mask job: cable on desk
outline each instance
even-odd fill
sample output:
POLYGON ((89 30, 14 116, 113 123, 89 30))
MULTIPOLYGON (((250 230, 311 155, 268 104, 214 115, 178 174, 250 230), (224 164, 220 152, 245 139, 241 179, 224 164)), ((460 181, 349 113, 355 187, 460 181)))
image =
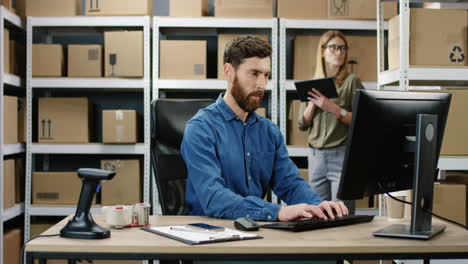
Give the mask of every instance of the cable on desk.
MULTIPOLYGON (((434 213, 428 209, 422 208, 424 211, 438 218, 454 224, 459 226, 467 230, 468 230, 468 225, 466 225, 462 224, 450 219, 446 218, 434 213)), ((413 205, 413 203, 399 199, 393 196, 388 192, 384 190, 379 181, 378 183, 377 183, 382 192, 383 192, 389 196, 391 198, 402 203, 413 205)))
POLYGON ((24 251, 27 243, 28 243, 33 240, 37 238, 44 237, 51 237, 60 236, 60 234, 54 234, 52 235, 41 235, 35 236, 31 238, 26 242, 23 245, 21 249, 21 254, 20 252, 21 260, 21 264, 24 264, 24 251))

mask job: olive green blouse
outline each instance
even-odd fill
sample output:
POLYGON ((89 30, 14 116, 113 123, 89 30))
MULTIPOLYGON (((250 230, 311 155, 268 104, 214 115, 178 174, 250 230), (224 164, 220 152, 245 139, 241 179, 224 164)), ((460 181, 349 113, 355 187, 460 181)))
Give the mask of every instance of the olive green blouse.
MULTIPOLYGON (((321 149, 322 148, 330 148, 344 145, 347 139, 348 125, 338 120, 334 114, 329 112, 326 112, 319 108, 316 108, 314 112, 314 116, 310 125, 308 126, 304 123, 303 114, 307 106, 308 102, 302 102, 300 106, 298 120, 297 124, 300 130, 309 132, 308 143, 310 147, 321 149)), ((347 111, 352 112, 352 105, 355 92, 358 89, 364 89, 364 88, 359 78, 353 74, 349 74, 345 79, 342 85, 337 88, 338 98, 330 99, 334 103, 347 111)))

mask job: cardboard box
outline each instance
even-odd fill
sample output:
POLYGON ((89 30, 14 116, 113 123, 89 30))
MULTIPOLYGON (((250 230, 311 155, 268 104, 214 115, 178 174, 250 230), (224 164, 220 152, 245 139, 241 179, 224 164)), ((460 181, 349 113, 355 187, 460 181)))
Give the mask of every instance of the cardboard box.
POLYGON ((377 40, 376 36, 346 36, 350 48, 348 55, 348 69, 350 73, 353 73, 363 81, 370 81, 377 82, 377 40))
POLYGON ((24 202, 25 192, 25 162, 24 158, 16 158, 14 164, 15 162, 15 202, 16 204, 24 202))
MULTIPOLYGON (((340 19, 376 19, 376 13, 377 13, 375 1, 371 0, 277 0, 277 16, 281 18, 304 19, 325 19, 329 18, 340 19)), ((389 19, 396 15, 397 15, 397 3, 384 2, 384 19, 389 19)))
POLYGON ((266 108, 258 108, 255 112, 259 115, 266 118, 266 108))
POLYGON ((149 16, 153 16, 153 0, 86 0, 85 3, 85 15, 90 16, 143 16, 147 15, 149 16))
POLYGON ((76 16, 81 14, 81 0, 26 0, 24 7, 19 6, 19 10, 20 9, 24 8, 25 12, 25 16, 76 16))
POLYGON ((18 98, 14 96, 4 96, 3 99, 4 106, 3 111, 3 122, 4 127, 3 136, 3 144, 14 144, 18 143, 18 98))
POLYGON ((38 141, 42 143, 89 143, 90 139, 90 123, 91 103, 88 98, 39 98, 38 107, 38 141))
POLYGON ((461 199, 465 199, 466 207, 465 212, 466 210, 466 214, 465 218, 466 222, 465 224, 468 224, 468 174, 467 172, 463 172, 447 171, 445 176, 445 180, 441 180, 440 182, 442 183, 451 184, 460 184, 464 185, 467 189, 466 195, 464 198, 460 196, 460 200, 461 199))
POLYGON ((302 168, 300 168, 298 169, 299 173, 299 176, 303 178, 307 183, 309 182, 309 178, 308 169, 304 168, 306 169, 302 168))
POLYGON ((43 233, 56 224, 57 223, 44 223, 40 222, 42 223, 31 223, 30 226, 30 237, 33 237, 39 235, 43 233))
POLYGON ((3 263, 8 264, 20 264, 21 258, 21 248, 23 244, 22 241, 22 237, 23 237, 21 229, 14 229, 9 231, 8 231, 3 234, 3 263))
POLYGON ((292 100, 289 105, 289 109, 287 127, 288 127, 287 134, 287 144, 293 146, 299 146, 304 147, 308 146, 308 137, 309 135, 307 131, 302 131, 298 128, 297 124, 297 120, 299 113, 300 104, 300 100, 292 100))
MULTIPOLYGON (((355 74, 363 81, 377 81, 377 72, 376 68, 377 62, 377 57, 376 44, 377 40, 375 36, 362 36, 350 35, 346 37, 349 47, 350 47, 348 56, 349 72, 355 74)), ((293 78, 296 80, 302 80, 314 78, 315 70, 316 56, 321 36, 308 35, 306 36, 298 35, 294 42, 294 59, 293 78)))
POLYGON ((18 114, 18 142, 25 143, 26 141, 26 125, 27 127, 26 120, 26 98, 24 97, 18 97, 18 108, 17 106, 18 111, 17 116, 18 114))
POLYGON ((10 73, 10 47, 9 43, 10 39, 10 33, 8 29, 4 27, 3 32, 3 71, 6 73, 10 73))
POLYGON ((370 200, 369 196, 367 196, 363 198, 358 200, 355 200, 355 208, 370 208, 370 200))
POLYGON ((26 58, 25 54, 26 54, 25 46, 21 43, 17 41, 13 40, 9 40, 9 48, 10 50, 9 55, 10 73, 21 77, 25 77, 26 63, 26 58))
POLYGON ((0 5, 1 5, 8 9, 9 10, 13 10, 13 5, 12 0, 0 0, 0 5))
POLYGON ((15 160, 13 159, 9 159, 7 160, 3 160, 3 209, 7 209, 15 206, 16 202, 15 179, 15 160))
POLYGON ((160 40, 160 79, 206 79, 207 44, 207 42, 205 41, 168 40, 160 40))
POLYGON ((447 121, 441 151, 441 155, 447 156, 456 155, 468 155, 468 140, 460 139, 461 135, 467 135, 468 131, 468 123, 466 122, 468 114, 468 108, 466 104, 468 97, 468 89, 455 89, 451 90, 445 90, 441 92, 448 92, 452 93, 452 98, 447 121))
POLYGON ((328 16, 328 0, 277 0, 277 17, 283 18, 302 19, 326 19, 328 16))
POLYGON ((103 67, 102 60, 102 45, 68 45, 68 77, 102 77, 102 71, 103 67))
POLYGON ((293 78, 296 80, 302 80, 311 79, 314 77, 315 71, 316 56, 318 49, 320 38, 322 36, 305 36, 297 35, 294 44, 294 55, 293 78))
MULTIPOLYGON (((376 19, 377 9, 376 2, 373 0, 328 0, 328 18, 335 19, 357 19, 374 20, 376 19)), ((397 15, 397 3, 392 3, 388 2, 384 4, 384 19, 389 19, 397 15)))
POLYGON ((102 139, 103 143, 136 143, 138 139, 137 122, 137 114, 135 110, 103 110, 102 113, 102 139))
MULTIPOLYGON (((466 56, 467 40, 467 31, 466 27, 468 13, 464 10, 443 10, 416 8, 410 9, 409 55, 409 64, 414 67, 423 66, 442 67, 446 66, 457 67, 462 67, 466 65, 467 59, 461 57, 464 52, 466 56)), ((389 38, 388 47, 389 69, 394 69, 399 68, 400 64, 399 29, 399 21, 400 17, 396 16, 389 21, 389 38)))
POLYGON ((273 18, 273 0, 238 0, 234 1, 230 0, 215 0, 214 5, 214 17, 236 17, 243 18, 241 17, 260 18, 273 18))
POLYGON ((178 17, 200 17, 208 15, 208 0, 189 0, 191 1, 183 0, 169 0, 169 16, 178 17))
POLYGON ((101 201, 103 205, 114 205, 121 204, 125 205, 139 203, 142 201, 142 196, 141 187, 142 189, 141 179, 140 160, 136 159, 134 160, 101 160, 101 168, 107 170, 116 171, 115 177, 110 181, 103 182, 101 190, 101 201))
POLYGON ((466 225, 466 188, 467 188, 465 184, 434 184, 434 193, 433 208, 433 212, 439 215, 444 217, 466 225))
POLYGON ((33 44, 32 51, 32 77, 59 77, 63 76, 63 68, 64 62, 63 49, 62 45, 58 44, 33 44))
POLYGON ((108 31, 104 33, 105 49, 105 77, 143 77, 143 31, 108 31))
MULTIPOLYGON (((226 46, 230 41, 242 35, 240 34, 219 34, 218 37, 218 79, 226 79, 224 75, 224 71, 223 67, 224 67, 223 61, 224 53, 226 46)), ((252 35, 267 41, 268 41, 268 35, 252 35)))
POLYGON ((80 193, 82 186, 82 182, 77 176, 76 172, 33 172, 32 183, 32 204, 61 205, 76 205, 78 202, 80 193))

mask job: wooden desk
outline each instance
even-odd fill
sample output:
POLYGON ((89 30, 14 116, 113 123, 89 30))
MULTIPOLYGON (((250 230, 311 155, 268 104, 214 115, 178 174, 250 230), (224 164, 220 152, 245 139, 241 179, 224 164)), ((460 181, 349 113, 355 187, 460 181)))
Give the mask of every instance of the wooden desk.
MULTIPOLYGON (((89 240, 69 239, 57 237, 38 238, 27 244, 26 251, 27 264, 32 264, 34 259, 133 259, 137 260, 154 259, 241 260, 313 260, 334 259, 339 260, 348 259, 425 259, 468 258, 468 231, 448 224, 444 232, 431 240, 427 241, 374 237, 372 232, 395 222, 382 217, 376 217, 372 222, 363 224, 295 233, 280 230, 262 229, 256 233, 264 237, 263 239, 227 242, 192 246, 136 228, 119 230, 112 229, 111 239, 97 240, 89 240)), ((185 224, 195 222, 203 222, 226 227, 233 228, 233 220, 223 220, 204 217, 178 216, 153 216, 150 220, 151 225, 158 226, 185 224)), ((58 234, 60 229, 66 224, 67 218, 48 230, 43 234, 58 234)), ((95 216, 96 222, 103 226, 108 227, 104 222, 103 216, 95 216)))

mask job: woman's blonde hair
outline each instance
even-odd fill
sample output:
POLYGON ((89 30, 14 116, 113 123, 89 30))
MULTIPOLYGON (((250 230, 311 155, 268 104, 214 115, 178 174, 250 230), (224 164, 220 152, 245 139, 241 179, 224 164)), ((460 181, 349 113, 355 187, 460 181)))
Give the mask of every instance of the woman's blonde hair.
MULTIPOLYGON (((316 68, 315 72, 314 79, 322 78, 326 78, 326 72, 325 61, 323 57, 323 53, 329 41, 336 37, 341 38, 344 42, 347 47, 348 43, 344 35, 339 31, 332 30, 323 34, 320 39, 318 48, 317 52, 316 63, 316 68)), ((340 68, 336 76, 335 75, 338 86, 341 86, 348 74, 348 70, 347 66, 348 62, 348 54, 346 51, 344 62, 340 68)))

